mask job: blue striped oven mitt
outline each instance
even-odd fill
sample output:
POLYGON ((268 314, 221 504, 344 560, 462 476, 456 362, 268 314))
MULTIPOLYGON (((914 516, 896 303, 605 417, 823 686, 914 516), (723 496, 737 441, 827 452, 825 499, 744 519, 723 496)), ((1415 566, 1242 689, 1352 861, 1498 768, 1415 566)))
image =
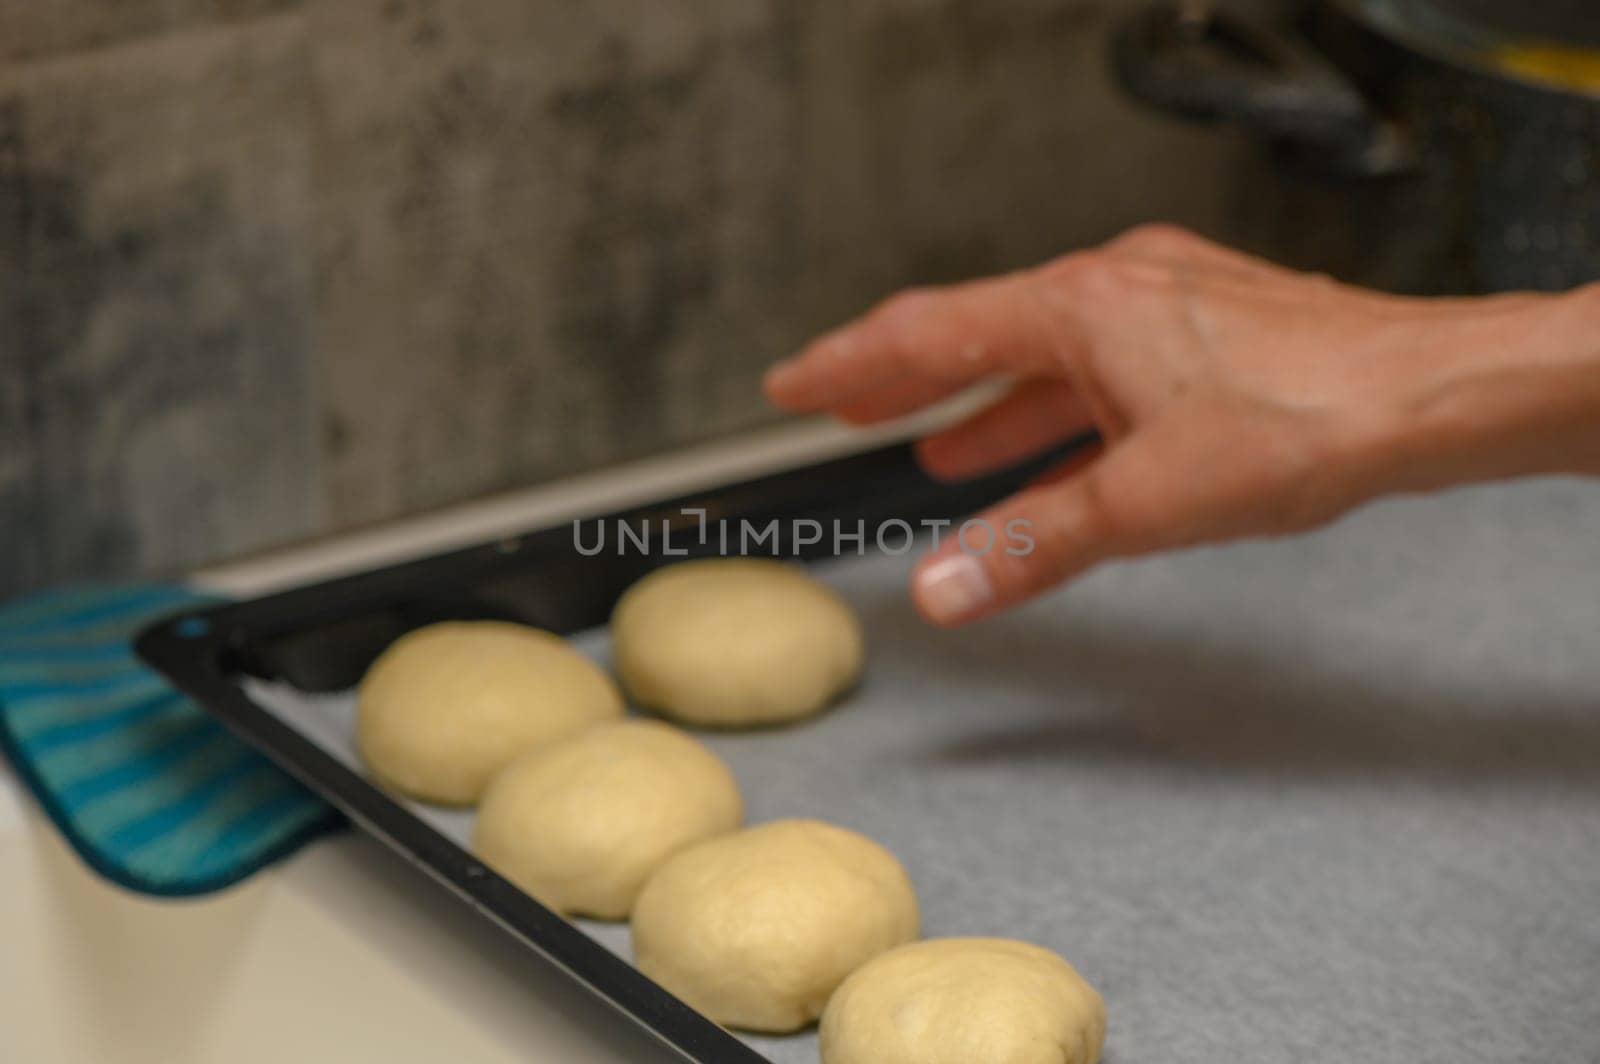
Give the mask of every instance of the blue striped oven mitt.
POLYGON ((182 609, 214 601, 180 586, 143 585, 81 588, 47 593, 0 606, 0 745, 20 778, 79 855, 103 876, 133 891, 164 896, 195 895, 226 887, 342 822, 334 811, 137 660, 130 642, 148 624, 182 609))

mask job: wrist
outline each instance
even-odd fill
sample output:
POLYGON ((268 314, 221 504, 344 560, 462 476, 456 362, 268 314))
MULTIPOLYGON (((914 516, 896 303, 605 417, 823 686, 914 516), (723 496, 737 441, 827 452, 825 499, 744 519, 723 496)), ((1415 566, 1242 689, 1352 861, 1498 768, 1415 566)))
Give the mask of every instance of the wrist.
POLYGON ((1388 393, 1374 440, 1385 491, 1428 490, 1456 483, 1549 473, 1600 473, 1600 284, 1559 295, 1514 295, 1428 307, 1401 334, 1387 357, 1391 378, 1385 382, 1388 393))

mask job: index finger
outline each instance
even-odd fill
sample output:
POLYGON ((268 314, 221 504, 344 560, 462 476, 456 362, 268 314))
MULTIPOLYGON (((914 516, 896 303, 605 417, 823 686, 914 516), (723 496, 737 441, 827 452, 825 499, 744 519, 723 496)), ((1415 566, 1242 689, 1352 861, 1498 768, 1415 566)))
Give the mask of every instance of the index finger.
POLYGON ((814 341, 795 356, 771 368, 763 383, 770 400, 793 411, 825 410, 862 401, 883 390, 927 385, 929 391, 950 391, 993 374, 1043 375, 1061 371, 1062 328, 1059 317, 1053 317, 1038 296, 1036 278, 1030 271, 934 289, 911 289, 896 295, 857 320, 814 341))

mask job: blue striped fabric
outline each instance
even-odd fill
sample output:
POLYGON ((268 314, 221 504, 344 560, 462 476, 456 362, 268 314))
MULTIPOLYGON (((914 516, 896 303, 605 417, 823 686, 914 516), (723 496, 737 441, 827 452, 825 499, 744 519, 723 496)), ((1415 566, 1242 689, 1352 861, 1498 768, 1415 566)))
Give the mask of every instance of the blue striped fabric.
POLYGON ((208 600, 185 588, 167 585, 71 588, 0 605, 0 746, 44 810, 90 866, 126 888, 155 895, 192 895, 224 888, 342 822, 332 810, 137 661, 129 642, 143 627, 161 617, 208 600))

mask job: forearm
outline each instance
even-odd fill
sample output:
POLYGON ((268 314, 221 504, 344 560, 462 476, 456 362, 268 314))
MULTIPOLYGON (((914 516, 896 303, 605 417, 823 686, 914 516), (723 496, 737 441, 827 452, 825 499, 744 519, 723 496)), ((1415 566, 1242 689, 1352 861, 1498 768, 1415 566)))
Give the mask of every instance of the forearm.
POLYGON ((1453 484, 1539 474, 1600 474, 1600 284, 1557 296, 1519 296, 1457 303, 1416 327, 1416 349, 1393 352, 1392 395, 1383 414, 1374 467, 1378 491, 1428 490, 1453 484))

